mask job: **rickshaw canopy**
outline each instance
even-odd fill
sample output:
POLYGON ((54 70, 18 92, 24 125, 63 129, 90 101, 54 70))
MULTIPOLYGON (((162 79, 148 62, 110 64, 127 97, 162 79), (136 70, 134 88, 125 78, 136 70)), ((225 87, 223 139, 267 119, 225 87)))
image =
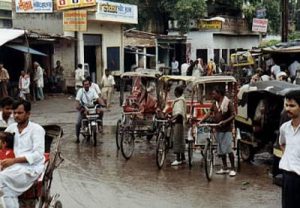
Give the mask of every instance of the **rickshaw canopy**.
POLYGON ((237 82, 235 78, 232 76, 204 76, 196 78, 195 79, 193 82, 194 87, 195 86, 200 84, 213 83, 217 83, 221 82, 226 83, 226 82, 228 83, 232 82, 235 83, 237 82))
POLYGON ((162 74, 162 73, 153 69, 142 69, 142 70, 127 72, 125 72, 121 74, 121 78, 128 77, 142 77, 153 78, 157 78, 161 76, 162 74))
POLYGON ((193 82, 197 79, 196 78, 192 76, 185 76, 169 75, 164 75, 160 77, 159 80, 160 81, 164 82, 173 81, 178 81, 193 82))

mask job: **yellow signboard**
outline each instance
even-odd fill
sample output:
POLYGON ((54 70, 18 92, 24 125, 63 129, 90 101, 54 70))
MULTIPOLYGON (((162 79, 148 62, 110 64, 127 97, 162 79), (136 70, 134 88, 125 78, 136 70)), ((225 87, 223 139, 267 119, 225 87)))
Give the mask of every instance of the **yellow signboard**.
POLYGON ((87 11, 85 10, 71 10, 73 11, 69 11, 63 12, 63 27, 64 31, 80 31, 82 32, 87 31, 87 11))
POLYGON ((221 21, 213 20, 212 21, 200 20, 198 24, 198 28, 204 30, 208 30, 221 29, 222 27, 222 23, 221 21))
POLYGON ((57 10, 73 9, 76 8, 86 7, 95 6, 96 4, 96 0, 56 0, 57 10))

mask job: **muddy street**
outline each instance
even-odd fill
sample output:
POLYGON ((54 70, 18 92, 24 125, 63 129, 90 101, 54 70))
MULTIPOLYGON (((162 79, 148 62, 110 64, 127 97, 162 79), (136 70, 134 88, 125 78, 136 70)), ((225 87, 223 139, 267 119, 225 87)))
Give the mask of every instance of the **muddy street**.
POLYGON ((236 177, 231 178, 227 175, 214 175, 212 182, 207 182, 200 153, 195 152, 193 166, 190 170, 187 164, 172 168, 170 164, 174 157, 170 151, 166 163, 162 170, 158 170, 155 161, 155 150, 156 146, 155 139, 149 143, 144 139, 137 139, 134 153, 131 159, 126 161, 116 147, 115 142, 115 127, 116 121, 120 116, 121 109, 115 104, 111 112, 105 112, 104 121, 104 134, 99 135, 97 148, 82 141, 79 145, 75 143, 75 122, 76 114, 74 110, 74 99, 66 96, 55 96, 33 105, 33 111, 32 120, 42 124, 49 123, 56 123, 62 126, 64 130, 64 136, 62 144, 62 154, 65 161, 55 172, 51 192, 60 194, 60 199, 64 207, 71 208, 78 208, 85 207, 92 208, 103 207, 107 208, 126 207, 134 208, 147 207, 151 208, 170 207, 174 208, 187 207, 237 208, 246 207, 279 208, 281 200, 281 189, 272 184, 272 179, 269 175, 269 167, 264 161, 251 164, 242 163, 241 171, 236 177))

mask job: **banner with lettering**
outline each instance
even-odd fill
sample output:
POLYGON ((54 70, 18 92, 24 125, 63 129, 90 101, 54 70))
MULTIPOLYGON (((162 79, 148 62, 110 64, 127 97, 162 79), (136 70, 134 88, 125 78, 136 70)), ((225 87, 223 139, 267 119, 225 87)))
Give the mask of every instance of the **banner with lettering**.
POLYGON ((96 1, 94 0, 56 0, 57 10, 61 10, 70 9, 86 7, 94 6, 96 5, 96 1))
POLYGON ((137 24, 138 22, 138 10, 136 5, 126 4, 114 2, 104 1, 97 0, 97 11, 94 17, 90 17, 93 19, 103 21, 120 22, 124 23, 137 24))
POLYGON ((79 31, 83 32, 87 31, 87 11, 85 10, 69 10, 71 11, 67 11, 63 12, 63 30, 66 31, 79 31))
POLYGON ((53 11, 53 5, 52 0, 15 0, 16 9, 16 13, 52 13, 53 11))

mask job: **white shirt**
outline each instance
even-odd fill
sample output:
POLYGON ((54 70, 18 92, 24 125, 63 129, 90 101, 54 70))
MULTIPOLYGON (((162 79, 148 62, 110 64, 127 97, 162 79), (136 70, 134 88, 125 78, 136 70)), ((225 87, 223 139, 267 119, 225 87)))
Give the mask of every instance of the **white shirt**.
POLYGON ((92 82, 90 88, 95 90, 98 95, 101 94, 101 91, 98 84, 92 82))
POLYGON ((20 75, 19 82, 19 89, 23 91, 25 93, 30 93, 29 87, 30 85, 30 77, 27 75, 23 76, 25 77, 21 76, 20 75))
POLYGON ((176 61, 172 61, 171 64, 172 73, 173 72, 179 72, 179 68, 178 70, 179 65, 178 61, 174 60, 176 61))
POLYGON ((275 65, 271 67, 271 74, 272 72, 275 76, 275 78, 280 71, 281 73, 281 70, 279 66, 275 64, 275 65))
POLYGON ((186 76, 186 74, 187 70, 190 65, 191 64, 185 63, 184 62, 181 66, 181 75, 186 76))
POLYGON ((101 83, 103 87, 113 87, 115 84, 114 77, 111 75, 108 76, 108 78, 105 74, 102 79, 101 83))
POLYGON ((3 113, 4 112, 0 111, 0 127, 6 127, 10 125, 11 124, 15 123, 15 121, 12 114, 11 115, 8 119, 7 123, 3 118, 3 113))
POLYGON ((78 90, 76 97, 76 101, 78 101, 83 105, 93 105, 93 101, 99 98, 99 97, 95 90, 91 88, 87 91, 86 92, 84 88, 82 88, 78 90))
POLYGON ((45 140, 45 130, 38 124, 29 121, 29 122, 26 128, 20 133, 17 127, 17 123, 16 123, 9 125, 5 131, 6 132, 14 133, 14 153, 16 158, 19 157, 25 157, 28 163, 28 164, 24 163, 24 165, 35 167, 40 174, 43 169, 44 165, 45 140))
POLYGON ((44 72, 41 66, 38 66, 36 70, 35 75, 34 81, 36 81, 37 85, 37 87, 42 88, 44 87, 44 78, 43 76, 44 72))
POLYGON ((296 60, 289 66, 288 70, 289 68, 290 76, 295 76, 296 75, 296 71, 300 69, 300 63, 296 60))
POLYGON ((75 86, 82 86, 82 82, 84 79, 84 70, 79 68, 78 67, 75 71, 75 86))
POLYGON ((300 176, 300 139, 300 126, 298 126, 295 131, 291 123, 293 121, 289 121, 284 123, 280 128, 279 144, 282 145, 286 144, 285 145, 285 150, 279 164, 279 168, 288 171, 294 172, 300 176))

